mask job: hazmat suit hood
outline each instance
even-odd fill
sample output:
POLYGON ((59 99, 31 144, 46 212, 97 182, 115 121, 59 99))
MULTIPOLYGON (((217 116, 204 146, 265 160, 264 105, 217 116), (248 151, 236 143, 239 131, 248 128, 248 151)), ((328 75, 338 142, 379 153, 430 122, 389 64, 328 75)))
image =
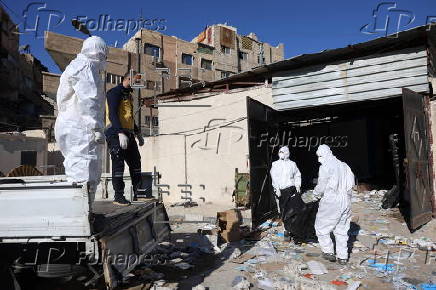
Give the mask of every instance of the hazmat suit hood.
POLYGON ((322 144, 324 145, 320 145, 317 150, 316 153, 318 157, 318 162, 322 164, 324 164, 329 160, 330 160, 334 157, 332 152, 329 146, 322 144))
POLYGON ((108 47, 103 39, 97 36, 91 36, 84 41, 82 47, 81 52, 77 56, 70 64, 69 66, 73 67, 75 71, 80 71, 85 65, 89 65, 93 66, 97 70, 101 71, 105 70, 107 64, 106 60, 108 51, 108 47))
POLYGON ((69 64, 61 75, 57 95, 58 114, 55 126, 55 137, 64 158, 65 173, 69 182, 89 182, 95 185, 99 183, 101 174, 102 150, 102 145, 104 141, 104 114, 105 108, 104 103, 105 95, 102 74, 106 66, 106 58, 108 47, 103 39, 94 35, 84 40, 81 51, 73 61, 69 64))
POLYGON ((290 157, 290 152, 288 146, 284 146, 280 148, 278 154, 280 160, 288 160, 290 157))

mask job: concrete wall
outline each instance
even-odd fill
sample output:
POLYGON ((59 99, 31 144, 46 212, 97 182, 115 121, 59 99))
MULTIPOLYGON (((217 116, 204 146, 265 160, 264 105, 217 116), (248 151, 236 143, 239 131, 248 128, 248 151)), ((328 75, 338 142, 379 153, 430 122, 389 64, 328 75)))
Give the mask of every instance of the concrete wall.
POLYGON ((43 82, 43 93, 44 93, 50 98, 55 101, 56 101, 56 96, 59 85, 60 78, 60 74, 56 74, 47 72, 42 72, 43 82))
POLYGON ((187 183, 191 185, 192 197, 194 201, 202 202, 201 198, 208 202, 231 206, 234 186, 234 173, 236 168, 241 172, 248 172, 247 164, 248 154, 247 121, 246 96, 250 97, 268 105, 272 104, 271 87, 260 86, 249 89, 241 90, 232 90, 227 93, 212 95, 202 95, 200 99, 190 101, 188 105, 211 105, 211 107, 159 107, 160 125, 160 136, 146 138, 146 143, 140 150, 142 158, 142 171, 152 171, 155 165, 162 175, 161 184, 169 184, 170 195, 164 195, 164 201, 173 202, 181 201, 181 190, 189 189, 178 185, 187 183), (212 129, 218 126, 226 124, 232 121, 236 122, 224 128, 212 129))
POLYGON ((11 134, 5 133, 0 134, 0 171, 5 175, 13 169, 21 165, 21 151, 37 151, 36 168, 43 173, 47 172, 45 166, 47 163, 47 140, 42 130, 33 130, 31 131, 25 131, 22 133, 11 134))

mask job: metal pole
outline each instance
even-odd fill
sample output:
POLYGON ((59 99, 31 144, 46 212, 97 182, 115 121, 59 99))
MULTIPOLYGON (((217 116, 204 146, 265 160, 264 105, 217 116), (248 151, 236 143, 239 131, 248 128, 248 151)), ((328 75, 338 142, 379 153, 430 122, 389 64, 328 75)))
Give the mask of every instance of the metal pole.
MULTIPOLYGON (((139 133, 140 135, 142 131, 141 128, 141 104, 141 91, 139 87, 137 90, 137 97, 138 115, 138 119, 137 123, 139 131, 139 133)), ((140 50, 141 38, 135 38, 136 44, 137 64, 137 73, 139 73, 141 72, 140 68, 141 64, 140 50)))

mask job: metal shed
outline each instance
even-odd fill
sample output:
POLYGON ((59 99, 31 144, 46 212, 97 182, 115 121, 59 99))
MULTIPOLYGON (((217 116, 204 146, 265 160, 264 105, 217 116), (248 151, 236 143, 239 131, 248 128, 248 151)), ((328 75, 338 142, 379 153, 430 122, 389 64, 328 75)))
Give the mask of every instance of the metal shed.
POLYGON ((425 26, 398 33, 395 37, 382 38, 337 49, 299 56, 250 71, 252 78, 263 76, 272 80, 273 108, 268 107, 248 98, 248 124, 250 140, 250 189, 254 224, 259 223, 275 214, 269 170, 280 145, 288 145, 306 179, 306 187, 310 187, 317 174, 317 164, 315 155, 316 145, 329 144, 339 158, 349 163, 359 179, 385 186, 398 186, 400 193, 400 206, 410 229, 414 230, 432 219, 433 185, 433 165, 430 104, 435 80, 436 30, 430 30, 425 26), (341 138, 345 138, 347 145, 342 147, 341 138), (397 140, 395 144, 390 141, 397 140))

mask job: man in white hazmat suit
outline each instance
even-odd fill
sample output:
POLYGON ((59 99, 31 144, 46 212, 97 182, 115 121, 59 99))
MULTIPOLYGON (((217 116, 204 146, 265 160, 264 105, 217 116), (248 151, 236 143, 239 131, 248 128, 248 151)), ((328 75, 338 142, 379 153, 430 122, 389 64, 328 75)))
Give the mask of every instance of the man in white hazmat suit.
POLYGON ((351 213, 351 200, 352 188, 355 184, 354 175, 348 165, 335 157, 327 145, 320 145, 317 150, 318 160, 321 164, 319 169, 318 182, 314 190, 314 195, 321 197, 315 223, 316 234, 322 251, 324 259, 334 262, 337 258, 338 263, 343 265, 347 263, 348 257, 348 249, 347 245, 348 239, 348 231, 350 227, 351 213), (336 244, 336 257, 335 257, 333 243, 330 236, 331 232, 334 233, 336 244))
POLYGON ((101 174, 102 149, 105 139, 103 132, 104 126, 105 95, 101 73, 106 68, 107 45, 101 37, 91 36, 84 41, 81 52, 70 63, 60 77, 60 83, 57 93, 58 114, 55 125, 55 137, 64 158, 65 171, 68 181, 79 183, 87 183, 89 192, 95 192, 96 187, 100 180, 101 174))
POLYGON ((290 155, 289 149, 286 145, 280 148, 278 153, 279 159, 273 162, 270 171, 272 183, 281 217, 285 227, 285 236, 287 237, 293 233, 292 222, 290 222, 291 216, 293 216, 293 204, 295 204, 294 197, 295 199, 297 193, 300 192, 301 182, 301 174, 295 162, 289 159, 290 155))

